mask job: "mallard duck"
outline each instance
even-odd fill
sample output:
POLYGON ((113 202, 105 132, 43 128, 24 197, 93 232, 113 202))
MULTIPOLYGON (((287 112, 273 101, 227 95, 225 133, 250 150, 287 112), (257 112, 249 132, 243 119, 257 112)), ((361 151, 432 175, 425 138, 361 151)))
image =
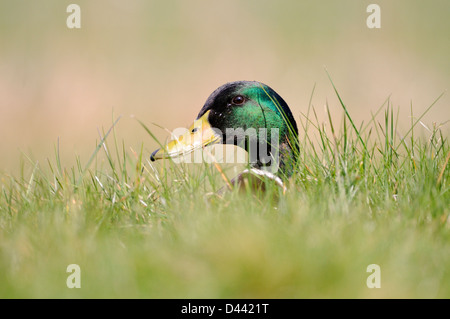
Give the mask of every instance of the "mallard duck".
POLYGON ((251 167, 232 180, 232 184, 241 183, 251 175, 257 178, 267 178, 272 179, 284 188, 283 181, 291 176, 297 162, 299 149, 298 140, 298 131, 296 122, 286 102, 270 87, 262 83, 254 81, 237 81, 224 84, 218 88, 209 96, 193 124, 186 133, 153 152, 150 157, 151 161, 170 157, 174 158, 183 155, 212 144, 232 144, 244 148, 249 154, 249 160, 251 167))

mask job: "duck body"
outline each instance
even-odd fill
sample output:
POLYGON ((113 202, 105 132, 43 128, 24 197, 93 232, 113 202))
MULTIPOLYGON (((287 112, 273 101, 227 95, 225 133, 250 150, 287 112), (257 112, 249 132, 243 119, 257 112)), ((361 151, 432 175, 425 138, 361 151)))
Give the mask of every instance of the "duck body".
POLYGON ((151 160, 167 157, 175 157, 205 146, 218 143, 236 145, 245 149, 249 154, 249 160, 252 168, 266 170, 284 179, 291 175, 296 164, 299 150, 298 141, 298 129, 294 118, 286 102, 270 87, 262 83, 254 81, 237 81, 224 84, 215 90, 208 98, 198 114, 196 119, 185 135, 171 142, 152 153, 151 160))

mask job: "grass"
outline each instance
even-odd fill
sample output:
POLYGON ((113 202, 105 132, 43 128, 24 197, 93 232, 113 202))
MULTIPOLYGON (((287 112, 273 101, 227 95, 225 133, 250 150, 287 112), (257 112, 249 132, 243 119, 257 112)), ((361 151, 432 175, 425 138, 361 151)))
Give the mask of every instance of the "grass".
MULTIPOLYGON (((300 163, 289 183, 285 196, 261 196, 233 191, 219 197, 214 191, 225 185, 221 173, 214 164, 184 165, 169 162, 151 163, 143 147, 138 152, 117 142, 116 121, 108 131, 102 133, 97 148, 84 166, 78 158, 76 167, 65 168, 59 157, 59 144, 55 148, 54 159, 43 165, 25 157, 19 176, 2 175, 0 205, 0 298, 96 298, 311 298, 378 298, 450 298, 450 228, 449 141, 438 125, 427 127, 426 135, 416 136, 422 117, 411 114, 411 125, 404 135, 398 129, 398 117, 388 98, 365 124, 356 125, 336 89, 339 102, 345 114, 341 123, 336 123, 328 110, 328 123, 320 123, 311 101, 306 113, 297 118, 300 132, 300 163), (66 285, 68 264, 78 264, 81 269, 81 289, 69 289, 66 285), (377 263, 381 268, 381 288, 368 289, 366 267, 377 263)), ((224 173, 230 175, 232 170, 223 168, 224 173)))

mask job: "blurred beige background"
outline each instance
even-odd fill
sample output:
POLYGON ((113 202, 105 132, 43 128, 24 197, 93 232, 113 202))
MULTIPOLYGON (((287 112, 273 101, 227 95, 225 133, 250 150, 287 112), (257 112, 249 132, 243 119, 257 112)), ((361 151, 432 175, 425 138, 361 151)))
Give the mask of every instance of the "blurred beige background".
MULTIPOLYGON (((128 146, 138 150, 143 142, 146 153, 157 146, 132 116, 146 123, 160 139, 166 137, 168 133, 150 123, 156 123, 170 129, 190 124, 211 92, 224 82, 238 80, 258 80, 271 86, 287 101, 297 119, 306 111, 312 88, 316 85, 313 101, 321 121, 327 122, 323 107, 327 100, 338 122, 342 112, 325 71, 326 67, 349 110, 358 123, 370 120, 370 111, 375 112, 390 94, 394 108, 400 107, 400 128, 406 131, 410 122, 410 104, 418 116, 443 92, 450 87, 450 0, 399 0, 357 1, 353 0, 291 1, 234 0, 222 1, 201 0, 179 1, 124 1, 0 0, 0 171, 16 171, 21 151, 45 165, 47 157, 54 160, 54 148, 59 137, 61 155, 65 166, 72 167, 76 153, 85 164, 99 139, 97 129, 108 129, 112 122, 112 116, 123 116, 117 127, 117 138, 128 146), (372 2, 381 6, 381 29, 368 29, 366 25, 366 8, 372 2), (66 7, 73 2, 81 6, 81 29, 68 29, 66 7)), ((443 123, 450 119, 450 94, 446 93, 424 119, 426 124, 443 123)))

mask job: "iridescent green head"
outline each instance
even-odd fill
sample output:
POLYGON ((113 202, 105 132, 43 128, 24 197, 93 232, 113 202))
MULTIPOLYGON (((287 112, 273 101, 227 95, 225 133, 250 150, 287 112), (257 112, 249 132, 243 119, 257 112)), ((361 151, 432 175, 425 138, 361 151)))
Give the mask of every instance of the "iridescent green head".
MULTIPOLYGON (((198 129, 202 129, 202 146, 214 143, 232 144, 240 146, 249 152, 252 165, 259 168, 273 167, 275 161, 277 166, 276 174, 285 177, 291 175, 296 163, 299 149, 298 142, 298 129, 294 118, 286 102, 272 89, 267 85, 254 81, 238 81, 224 84, 213 92, 208 98, 199 113, 196 121, 188 134, 195 135, 198 129), (205 126, 214 128, 214 133, 205 134, 205 126)), ((172 150, 176 143, 179 147, 181 139, 173 145, 169 145, 164 149, 155 151, 152 155, 152 159, 175 155, 179 153, 172 150)), ((183 140, 194 140, 185 136, 183 140)), ((193 145, 188 145, 193 149, 193 145)))

